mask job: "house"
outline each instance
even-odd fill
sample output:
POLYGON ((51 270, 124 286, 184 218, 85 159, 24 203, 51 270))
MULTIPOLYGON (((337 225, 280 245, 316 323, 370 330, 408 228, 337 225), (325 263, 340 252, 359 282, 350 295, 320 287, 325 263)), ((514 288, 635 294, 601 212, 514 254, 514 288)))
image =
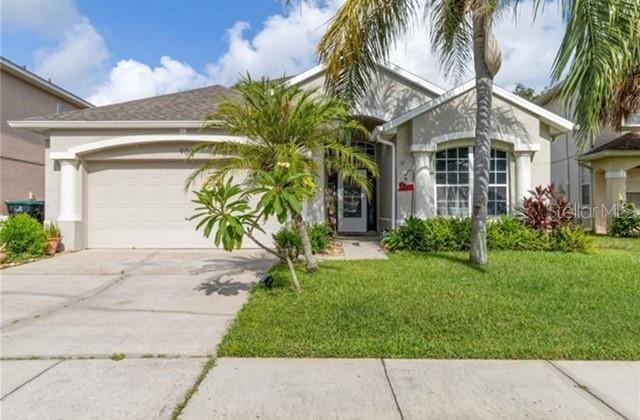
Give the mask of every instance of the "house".
POLYGON ((26 199, 32 196, 39 199, 44 199, 45 161, 45 137, 34 132, 12 128, 7 124, 8 120, 22 119, 36 115, 48 114, 93 107, 90 103, 44 79, 3 57, 0 57, 0 105, 2 121, 0 135, 0 214, 6 214, 5 200, 26 199))
MULTIPOLYGON (((46 154, 46 218, 59 221, 67 249, 152 247, 193 248, 212 246, 187 218, 192 214, 193 205, 184 189, 187 176, 202 163, 198 155, 194 161, 184 161, 193 143, 229 138, 219 129, 201 130, 202 119, 216 108, 222 98, 236 92, 218 85, 199 89, 111 105, 13 121, 11 126, 37 132, 49 138, 46 154)), ((470 214, 475 114, 475 84, 470 82, 447 91, 397 66, 381 64, 366 94, 352 112, 373 131, 369 138, 360 139, 356 144, 376 159, 381 171, 370 200, 358 187, 344 183, 339 175, 332 177, 320 174, 321 190, 305 211, 309 221, 324 221, 327 213, 326 190, 333 191, 337 197, 338 229, 344 233, 380 232, 393 227, 412 214, 422 217, 437 215, 463 216, 470 214), (415 185, 414 191, 398 191, 399 182, 415 185)), ((553 138, 573 130, 572 122, 495 86, 489 211, 492 216, 514 212, 518 202, 533 185, 549 183, 550 145, 553 138)), ((324 87, 324 69, 319 66, 291 78, 287 82, 311 89, 324 87)), ((275 222, 266 226, 267 235, 279 228, 275 222)))
MULTIPOLYGON (((621 201, 634 203, 640 209, 640 117, 634 117, 623 124, 621 132, 608 127, 602 127, 600 134, 591 144, 579 146, 576 136, 571 132, 558 136, 551 145, 551 180, 569 200, 577 205, 578 210, 577 215, 581 218, 584 225, 598 233, 606 233, 608 223, 615 212, 615 208, 621 201)), ((552 111, 566 116, 570 114, 557 96, 557 88, 554 88, 541 97, 537 103, 552 111)))

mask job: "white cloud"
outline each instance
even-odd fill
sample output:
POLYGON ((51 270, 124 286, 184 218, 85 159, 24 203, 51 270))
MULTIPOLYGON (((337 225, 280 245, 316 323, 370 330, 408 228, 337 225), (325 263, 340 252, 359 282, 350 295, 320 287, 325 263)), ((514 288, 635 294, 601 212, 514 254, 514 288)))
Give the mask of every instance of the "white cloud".
POLYGON ((507 88, 513 88, 516 83, 520 82, 527 86, 535 87, 539 89, 546 87, 549 83, 551 69, 564 33, 561 9, 548 4, 533 23, 532 17, 533 13, 531 3, 525 3, 520 9, 519 15, 516 22, 512 14, 504 16, 504 20, 497 25, 495 32, 502 49, 503 59, 503 65, 496 79, 498 83, 507 88))
MULTIPOLYGON (((214 63, 208 66, 208 75, 214 82, 228 85, 237 81, 239 75, 248 72, 255 76, 279 76, 284 73, 291 74, 308 69, 316 63, 315 50, 328 22, 344 0, 333 0, 325 3, 308 1, 284 14, 267 17, 263 27, 253 38, 246 38, 245 33, 249 26, 246 22, 238 22, 228 31, 229 43, 227 52, 214 63)), ((541 89, 548 84, 549 72, 564 30, 560 10, 548 5, 533 24, 531 2, 521 4, 519 20, 515 22, 512 14, 508 14, 496 24, 495 31, 503 53, 503 65, 496 81, 509 89, 519 82, 541 89)), ((428 32, 428 20, 415 22, 413 30, 400 40, 390 54, 391 61, 443 87, 452 87, 453 81, 445 78, 436 54, 432 53, 428 32)), ((471 71, 466 77, 474 77, 471 71)))
POLYGON ((163 94, 200 87, 209 84, 209 80, 204 76, 198 73, 190 66, 172 59, 166 55, 160 58, 160 66, 152 68, 145 64, 134 60, 120 60, 110 72, 107 81, 100 85, 95 92, 90 96, 89 101, 97 105, 107 104, 163 94))
POLYGON ((65 31, 62 39, 59 44, 51 48, 45 48, 37 50, 34 55, 35 67, 34 71, 45 78, 50 78, 53 82, 66 87, 70 87, 77 93, 81 95, 86 94, 92 90, 104 71, 104 67, 109 54, 103 38, 86 18, 81 18, 79 22, 73 24, 65 31))
POLYGON ((2 6, 1 21, 3 26, 10 30, 28 30, 36 33, 42 36, 58 36, 64 33, 67 27, 79 21, 81 17, 77 10, 73 0, 2 0, 2 6))
MULTIPOLYGON (((235 83, 241 75, 249 72, 253 77, 291 75, 305 70, 316 64, 315 49, 330 19, 345 0, 305 0, 285 13, 268 16, 254 36, 247 36, 249 24, 239 20, 227 31, 228 41, 227 51, 200 73, 189 65, 166 56, 161 57, 159 66, 154 67, 131 58, 118 61, 112 68, 108 68, 109 51, 103 38, 86 17, 79 14, 73 0, 3 0, 2 24, 10 27, 35 32, 45 37, 54 46, 37 50, 34 55, 35 71, 78 94, 87 96, 97 104, 105 104, 194 88, 213 83, 228 85, 235 83)), ((528 0, 521 7, 521 15, 516 25, 511 14, 496 24, 495 32, 503 52, 503 66, 497 77, 498 83, 510 89, 519 82, 532 87, 541 88, 547 85, 550 69, 563 33, 561 14, 557 8, 548 6, 532 25, 531 20, 531 4, 528 0)), ((432 53, 428 35, 428 22, 417 22, 413 31, 400 41, 390 54, 391 61, 443 87, 451 87, 453 81, 445 79, 436 55, 432 53)))
POLYGON ((229 85, 237 81, 239 76, 247 72, 255 76, 268 76, 277 77, 286 74, 290 75, 308 69, 316 64, 315 49, 326 27, 326 23, 335 13, 341 0, 334 0, 324 4, 307 1, 301 3, 284 15, 274 15, 267 18, 262 29, 251 39, 247 39, 244 35, 249 26, 247 22, 238 22, 228 31, 229 43, 228 51, 213 64, 208 66, 208 74, 215 83, 229 85))
MULTIPOLYGON (((551 67, 564 32, 561 11, 556 8, 547 6, 534 22, 532 18, 532 2, 524 2, 520 8, 517 22, 512 13, 507 13, 495 24, 494 31, 502 51, 503 61, 502 66, 496 78, 496 83, 511 90, 517 82, 540 89, 548 85, 551 67)), ((424 24, 416 24, 414 29, 399 43, 390 56, 393 62, 445 88, 453 87, 453 81, 445 78, 444 72, 440 66, 437 54, 432 53, 428 35, 428 21, 424 24)), ((473 63, 469 63, 470 70, 464 78, 465 80, 473 78, 473 63)))

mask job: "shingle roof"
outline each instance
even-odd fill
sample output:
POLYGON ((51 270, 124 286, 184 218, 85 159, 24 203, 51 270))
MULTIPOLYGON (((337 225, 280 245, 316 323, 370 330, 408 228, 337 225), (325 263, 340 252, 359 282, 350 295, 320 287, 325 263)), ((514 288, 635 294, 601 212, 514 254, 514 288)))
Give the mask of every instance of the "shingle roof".
POLYGON ((28 118, 22 121, 199 121, 203 119, 209 114, 215 111, 223 98, 238 95, 238 91, 217 85, 202 88, 125 102, 88 109, 76 110, 55 114, 28 118))
POLYGON ((592 149, 587 152, 582 156, 585 156, 609 150, 640 150, 640 133, 633 132, 629 132, 607 143, 592 149))

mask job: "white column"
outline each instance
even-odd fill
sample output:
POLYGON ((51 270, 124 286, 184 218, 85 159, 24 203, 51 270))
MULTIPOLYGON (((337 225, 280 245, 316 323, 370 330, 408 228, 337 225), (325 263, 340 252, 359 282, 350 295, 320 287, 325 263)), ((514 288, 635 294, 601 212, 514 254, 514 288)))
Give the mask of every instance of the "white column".
POLYGON ((434 214, 433 203, 432 199, 433 195, 431 168, 432 152, 428 151, 413 151, 414 159, 415 186, 414 197, 414 202, 415 216, 422 218, 430 217, 434 214))
POLYGON ((516 177, 515 181, 516 185, 516 206, 520 206, 524 197, 528 196, 531 189, 531 167, 532 151, 517 151, 513 153, 515 154, 516 177))
POLYGON ((77 183, 78 177, 78 160, 60 160, 60 193, 59 214, 58 221, 64 222, 71 221, 78 221, 81 219, 78 213, 77 196, 78 187, 77 183))

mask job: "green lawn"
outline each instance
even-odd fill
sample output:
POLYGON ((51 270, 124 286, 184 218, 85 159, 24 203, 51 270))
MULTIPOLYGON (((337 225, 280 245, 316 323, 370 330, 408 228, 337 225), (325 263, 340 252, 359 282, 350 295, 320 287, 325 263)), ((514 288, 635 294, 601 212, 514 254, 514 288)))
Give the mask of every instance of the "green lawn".
POLYGON ((292 291, 286 267, 274 267, 276 283, 272 291, 260 286, 254 291, 218 350, 221 356, 300 357, 483 358, 614 359, 640 360, 640 239, 596 238, 596 250, 587 255, 534 252, 491 252, 489 264, 485 271, 469 266, 464 253, 391 255, 389 261, 337 261, 321 263, 321 272, 312 276, 300 270, 303 292, 299 297, 292 291))

